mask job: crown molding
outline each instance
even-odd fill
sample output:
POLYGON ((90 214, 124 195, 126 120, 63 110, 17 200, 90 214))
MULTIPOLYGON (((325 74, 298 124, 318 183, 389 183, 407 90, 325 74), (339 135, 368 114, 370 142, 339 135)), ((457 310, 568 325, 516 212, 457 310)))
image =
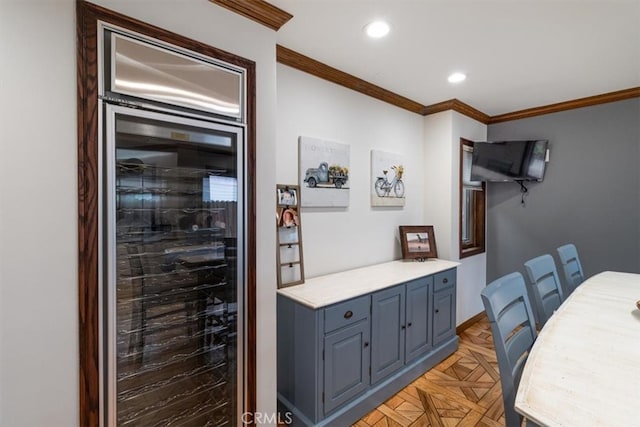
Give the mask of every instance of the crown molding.
POLYGON ((276 58, 278 62, 307 73, 393 105, 424 116, 444 111, 452 110, 487 125, 497 123, 542 115, 633 98, 640 97, 640 87, 636 87, 618 91, 517 111, 494 116, 490 116, 479 110, 455 98, 426 106, 332 67, 280 45, 276 45, 276 58))
POLYGON ((448 110, 452 110, 485 124, 488 124, 490 120, 490 116, 459 100, 454 98, 454 99, 449 100, 423 107, 422 111, 419 113, 425 116, 448 110))
POLYGON ((515 120, 564 111, 607 103, 619 101, 633 98, 640 97, 640 86, 628 89, 571 100, 517 111, 494 116, 490 117, 488 124, 491 124, 515 120))
POLYGON ((348 88, 420 115, 424 107, 424 105, 375 85, 352 75, 332 67, 280 45, 276 45, 276 60, 280 63, 348 88))
POLYGON ((294 16, 291 14, 263 0, 208 0, 211 2, 246 17, 267 27, 277 31, 294 16))

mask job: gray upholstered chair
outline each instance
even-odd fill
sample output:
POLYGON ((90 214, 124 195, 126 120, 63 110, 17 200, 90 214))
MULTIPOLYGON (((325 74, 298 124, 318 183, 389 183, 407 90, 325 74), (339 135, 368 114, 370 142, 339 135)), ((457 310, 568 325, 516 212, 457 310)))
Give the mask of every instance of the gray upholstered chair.
POLYGON ((584 281, 584 274, 578 255, 577 250, 574 244, 567 244, 557 248, 557 252, 563 268, 565 279, 565 295, 569 295, 578 286, 584 281))
MULTIPOLYGON (((490 283, 481 293, 482 300, 489 320, 498 361, 507 427, 520 427, 522 422, 522 416, 516 412, 514 407, 516 393, 524 365, 530 349, 536 338, 535 322, 523 277, 520 273, 512 273, 490 283)), ((532 425, 529 421, 526 425, 532 425)))
POLYGON ((534 308, 534 311, 539 328, 542 328, 549 318, 565 299, 561 284, 557 272, 554 260, 548 253, 525 262, 525 267, 528 278, 528 284, 527 288, 529 296, 534 308))

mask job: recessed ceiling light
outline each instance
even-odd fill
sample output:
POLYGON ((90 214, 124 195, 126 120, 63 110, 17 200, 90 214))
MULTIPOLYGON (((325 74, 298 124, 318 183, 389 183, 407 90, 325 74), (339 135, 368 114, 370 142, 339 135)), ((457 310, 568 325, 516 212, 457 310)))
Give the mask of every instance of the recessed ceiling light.
POLYGON ((463 81, 466 79, 466 75, 464 73, 456 72, 455 72, 448 77, 448 81, 451 83, 458 83, 463 81))
POLYGON ((385 36, 389 33, 390 29, 389 25, 383 21, 374 21, 365 26, 365 31, 368 36, 374 38, 380 38, 385 36))

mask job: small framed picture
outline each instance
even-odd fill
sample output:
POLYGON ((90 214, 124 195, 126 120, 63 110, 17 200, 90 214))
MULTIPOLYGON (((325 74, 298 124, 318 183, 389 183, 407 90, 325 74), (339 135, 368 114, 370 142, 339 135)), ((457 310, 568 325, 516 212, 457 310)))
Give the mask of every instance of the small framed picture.
POLYGON ((278 205, 283 206, 297 206, 298 204, 297 189, 287 186, 278 186, 277 191, 278 205))
POLYGON ((413 259, 424 260, 428 258, 437 258, 437 253, 436 244, 433 226, 400 226, 399 230, 403 259, 413 259))
POLYGON ((279 226, 288 228, 293 227, 297 227, 299 224, 299 218, 297 210, 292 207, 290 208, 281 208, 279 215, 279 226))

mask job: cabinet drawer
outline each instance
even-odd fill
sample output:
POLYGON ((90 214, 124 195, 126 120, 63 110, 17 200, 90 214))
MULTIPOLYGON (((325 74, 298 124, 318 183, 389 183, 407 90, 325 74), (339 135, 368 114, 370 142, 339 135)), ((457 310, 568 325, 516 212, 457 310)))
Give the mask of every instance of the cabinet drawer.
POLYGON ((434 292, 444 289, 450 288, 450 287, 455 285, 456 281, 456 269, 451 269, 446 271, 438 273, 434 275, 434 292))
POLYGON ((363 319, 368 318, 370 309, 370 296, 368 295, 363 296, 330 306, 324 310, 325 320, 325 334, 335 330, 363 319))

